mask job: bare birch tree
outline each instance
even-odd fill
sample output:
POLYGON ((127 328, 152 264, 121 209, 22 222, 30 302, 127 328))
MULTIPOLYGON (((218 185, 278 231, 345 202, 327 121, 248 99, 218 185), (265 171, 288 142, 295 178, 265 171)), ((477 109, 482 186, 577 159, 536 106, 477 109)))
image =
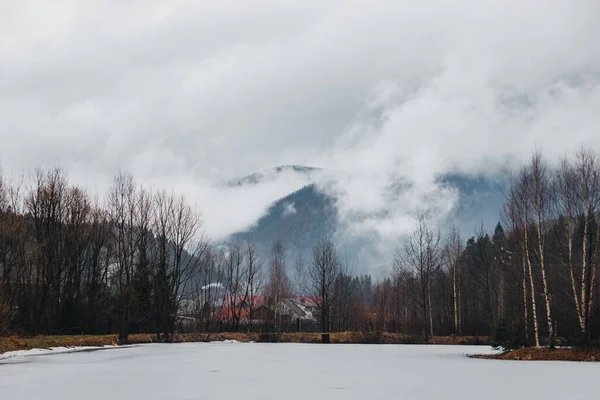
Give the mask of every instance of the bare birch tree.
POLYGON ((459 232, 457 228, 453 227, 450 231, 444 250, 445 260, 451 275, 452 283, 453 318, 453 324, 454 332, 461 335, 460 322, 460 310, 459 306, 460 300, 460 292, 461 284, 460 279, 462 271, 462 263, 463 247, 459 232))
POLYGON ((596 154, 589 150, 583 149, 576 154, 574 163, 566 158, 562 160, 556 178, 556 182, 559 212, 564 215, 567 235, 567 263, 574 305, 582 336, 585 342, 589 342, 590 316, 595 285, 600 243, 600 224, 598 223, 600 214, 600 163, 596 154), (578 229, 581 233, 581 240, 577 247, 581 249, 581 256, 576 256, 574 248, 578 229))
POLYGON ((547 233, 546 226, 550 217, 549 215, 552 199, 551 183, 549 174, 540 152, 536 151, 532 156, 529 167, 530 181, 530 194, 533 207, 535 232, 535 245, 534 250, 541 274, 543 291, 543 295, 546 312, 546 321, 548 332, 548 341, 551 346, 554 340, 554 334, 551 303, 551 297, 547 274, 545 237, 547 233))

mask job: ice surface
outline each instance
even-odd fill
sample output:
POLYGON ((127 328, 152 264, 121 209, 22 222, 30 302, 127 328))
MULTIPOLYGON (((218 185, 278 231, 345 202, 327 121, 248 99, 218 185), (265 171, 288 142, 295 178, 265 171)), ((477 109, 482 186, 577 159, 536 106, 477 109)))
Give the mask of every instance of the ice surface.
POLYGON ((158 344, 94 351, 46 355, 20 354, 0 361, 0 400, 28 400, 47 399, 78 400, 159 399, 163 400, 274 399, 330 400, 353 399, 499 399, 506 400, 529 399, 595 399, 598 395, 596 381, 600 373, 600 363, 536 362, 485 360, 466 358, 467 353, 491 352, 490 348, 460 346, 262 344, 220 343, 158 344))

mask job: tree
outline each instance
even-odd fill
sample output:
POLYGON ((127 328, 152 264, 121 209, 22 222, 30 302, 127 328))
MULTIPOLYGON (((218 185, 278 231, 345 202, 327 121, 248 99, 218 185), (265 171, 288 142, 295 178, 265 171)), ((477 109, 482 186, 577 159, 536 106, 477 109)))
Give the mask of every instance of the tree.
POLYGON ((460 320, 460 295, 462 267, 461 262, 462 262, 463 248, 459 232, 457 228, 453 227, 450 231, 444 250, 445 260, 451 275, 452 283, 452 296, 453 306, 452 310, 453 314, 453 329, 455 333, 462 335, 460 320))
POLYGON ((236 242, 229 245, 228 253, 224 260, 224 271, 226 282, 226 304, 228 311, 227 318, 232 320, 234 330, 239 330, 239 325, 248 300, 249 292, 247 283, 248 281, 248 270, 244 258, 244 250, 241 243, 236 242))
POLYGON ((518 215, 518 229, 522 235, 521 242, 521 246, 523 257, 523 267, 527 272, 523 275, 528 278, 532 311, 532 318, 533 322, 535 343, 536 347, 540 347, 539 330, 539 324, 537 314, 537 310, 536 291, 534 278, 533 265, 531 254, 530 228, 531 198, 530 194, 531 182, 531 178, 530 174, 526 168, 522 168, 517 181, 512 183, 511 191, 514 204, 511 206, 513 215, 518 215))
POLYGON ((167 285, 167 297, 164 305, 166 318, 164 333, 166 340, 172 341, 177 316, 182 299, 187 297, 189 285, 192 277, 200 266, 200 262, 208 250, 208 243, 198 234, 202 224, 201 214, 185 202, 185 198, 179 196, 174 199, 170 221, 170 229, 171 235, 169 239, 170 251, 170 261, 167 285))
POLYGON ((514 240, 514 252, 520 254, 521 264, 521 275, 522 313, 522 324, 524 328, 525 336, 528 337, 527 327, 529 322, 528 306, 527 273, 527 262, 524 241, 525 234, 523 231, 523 218, 522 205, 525 200, 522 197, 522 189, 520 188, 524 183, 522 174, 518 180, 511 180, 509 192, 504 208, 504 213, 511 225, 511 231, 516 240, 514 240))
POLYGON ((349 260, 346 257, 343 262, 340 263, 340 269, 336 281, 334 309, 333 316, 335 320, 338 331, 345 331, 349 329, 352 318, 359 311, 357 306, 359 293, 360 284, 358 278, 353 276, 350 270, 349 260))
POLYGON ((600 214, 600 164, 595 153, 589 150, 583 149, 576 154, 574 163, 565 157, 561 162, 555 180, 558 212, 565 216, 563 220, 566 228, 567 265, 573 302, 583 340, 588 344, 590 340, 590 316, 591 312, 600 244, 600 224, 598 223, 600 214), (576 243, 577 236, 581 238, 580 242, 576 243), (576 254, 576 249, 580 249, 580 254, 576 254))
POLYGON ((135 228, 136 208, 136 189, 132 175, 125 173, 120 173, 114 178, 107 199, 110 219, 113 226, 113 239, 115 243, 115 257, 111 280, 116 289, 115 298, 115 303, 119 325, 119 342, 123 343, 127 342, 130 327, 131 315, 131 308, 134 300, 133 281, 135 269, 135 258, 137 246, 138 232, 135 228))
POLYGON ((415 279, 411 285, 412 292, 420 305, 423 319, 422 323, 423 328, 422 331, 425 342, 429 340, 430 335, 433 336, 433 329, 431 309, 431 282, 434 275, 441 267, 442 259, 442 250, 440 242, 440 235, 435 233, 428 228, 424 213, 418 213, 415 217, 417 225, 401 249, 397 250, 394 262, 394 269, 397 275, 403 271, 407 271, 414 275, 415 279))
POLYGON ((225 258, 223 252, 208 247, 206 252, 200 261, 201 265, 193 276, 191 294, 194 312, 201 324, 201 329, 207 332, 215 328, 222 315, 220 306, 226 304, 228 293, 228 289, 225 284, 227 280, 224 268, 225 262, 221 261, 225 258))
POLYGON ((133 319, 132 324, 136 330, 140 330, 144 332, 151 332, 156 329, 153 311, 155 304, 153 303, 152 282, 154 276, 152 262, 156 252, 156 244, 153 231, 156 214, 155 201, 153 193, 140 187, 137 194, 137 206, 135 212, 135 229, 138 235, 137 246, 136 264, 133 276, 133 319))
POLYGON ((485 332, 489 332, 494 325, 495 317, 494 313, 497 284, 497 276, 493 259, 494 251, 493 243, 487 232, 486 234, 482 227, 475 237, 471 238, 467 243, 465 254, 467 262, 467 266, 469 277, 470 291, 476 299, 476 303, 479 307, 478 310, 478 325, 483 327, 485 332))
POLYGON ((251 330, 255 311, 257 307, 256 300, 259 295, 262 291, 262 267, 258 252, 256 245, 248 241, 245 245, 245 257, 247 265, 247 283, 246 283, 248 295, 248 316, 249 324, 248 329, 251 330))
POLYGON ((331 326, 331 311, 335 299, 336 281, 340 268, 340 263, 335 246, 331 240, 321 238, 313 250, 311 263, 308 270, 308 284, 310 294, 315 298, 315 302, 321 319, 321 327, 324 332, 330 332, 331 326))
POLYGON ((281 330, 281 322, 283 302, 291 296, 291 287, 289 279, 287 275, 285 248, 281 241, 276 241, 273 245, 271 251, 271 257, 269 265, 268 281, 265 290, 266 301, 269 308, 274 311, 274 327, 276 331, 281 330))
POLYGON ((536 151, 532 156, 529 166, 529 170, 531 186, 530 187, 534 213, 535 239, 536 245, 534 249, 541 273, 544 301, 546 312, 546 318, 548 333, 548 342, 552 345, 554 340, 552 314, 551 307, 551 297, 547 274, 545 236, 549 217, 549 213, 552 200, 552 193, 548 171, 540 152, 536 151))
POLYGON ((306 289, 306 284, 307 274, 306 270, 307 268, 305 260, 302 254, 298 254, 298 255, 294 264, 292 280, 293 284, 293 293, 297 296, 301 296, 305 293, 306 289))
POLYGON ((56 328, 61 311, 60 299, 65 271, 65 228, 67 193, 68 188, 66 175, 59 169, 54 169, 45 173, 39 168, 34 174, 29 189, 29 193, 25 200, 25 209, 33 218, 33 228, 32 237, 34 245, 30 247, 34 252, 34 258, 32 268, 29 272, 26 285, 31 290, 26 307, 30 310, 30 327, 33 332, 50 332, 56 328))

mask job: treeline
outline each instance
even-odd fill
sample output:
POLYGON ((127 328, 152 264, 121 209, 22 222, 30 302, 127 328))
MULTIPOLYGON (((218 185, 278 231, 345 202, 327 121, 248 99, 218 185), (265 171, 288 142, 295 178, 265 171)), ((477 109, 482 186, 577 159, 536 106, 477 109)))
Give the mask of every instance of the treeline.
POLYGON ((190 278, 201 265, 207 252, 207 244, 197 237, 201 223, 200 214, 181 197, 164 191, 152 192, 136 184, 130 174, 120 174, 115 177, 104 201, 91 197, 83 189, 69 184, 66 176, 59 168, 48 171, 39 170, 16 186, 0 180, 0 331, 32 335, 41 334, 90 334, 118 332, 121 341, 125 341, 131 331, 155 332, 160 340, 170 340, 175 330, 177 309, 190 278))
POLYGON ((211 332, 216 331, 249 331, 270 332, 293 331, 297 329, 297 321, 289 315, 289 298, 304 298, 314 318, 302 322, 302 330, 331 331, 341 331, 370 329, 367 321, 373 303, 374 285, 369 274, 357 276, 351 274, 347 263, 341 259, 333 242, 327 239, 323 239, 318 242, 309 258, 298 257, 290 264, 285 246, 280 240, 274 242, 268 255, 261 255, 256 244, 247 241, 230 243, 224 248, 210 248, 206 260, 193 276, 179 311, 183 316, 187 317, 186 324, 188 330, 211 332))
POLYGON ((483 335, 499 336, 501 340, 515 341, 512 346, 552 344, 559 338, 573 343, 596 344, 600 336, 600 302, 596 294, 599 279, 597 269, 600 252, 600 162, 598 155, 590 150, 584 149, 571 156, 563 158, 557 166, 549 166, 538 151, 533 154, 530 161, 513 176, 504 208, 505 224, 499 223, 491 235, 482 230, 463 244, 457 231, 453 229, 447 238, 441 238, 437 230, 428 226, 426 214, 416 215, 416 228, 408 239, 397 251, 392 276, 375 288, 378 327, 383 330, 396 330, 423 334, 425 339, 434 334, 483 335))
POLYGON ((311 254, 288 261, 284 243, 275 241, 269 254, 260 254, 257 244, 240 241, 222 247, 210 245, 201 234, 201 214, 181 197, 162 191, 152 191, 136 184, 130 174, 118 174, 102 201, 71 185, 61 170, 39 171, 19 186, 0 181, 0 333, 41 334, 119 333, 120 340, 126 341, 128 333, 156 333, 157 339, 169 341, 177 329, 204 331, 233 330, 290 330, 296 326, 283 320, 289 298, 307 297, 314 309, 314 328, 323 331, 383 331, 422 336, 425 340, 434 335, 496 336, 523 345, 553 345, 558 339, 572 343, 595 343, 600 336, 600 308, 597 267, 600 253, 600 158, 591 150, 582 150, 550 167, 538 151, 513 177, 507 190, 503 221, 491 233, 482 229, 464 242, 456 228, 443 237, 425 213, 416 214, 414 231, 398 245, 388 277, 375 283, 368 274, 356 276, 332 240, 324 238, 316 244, 311 254))

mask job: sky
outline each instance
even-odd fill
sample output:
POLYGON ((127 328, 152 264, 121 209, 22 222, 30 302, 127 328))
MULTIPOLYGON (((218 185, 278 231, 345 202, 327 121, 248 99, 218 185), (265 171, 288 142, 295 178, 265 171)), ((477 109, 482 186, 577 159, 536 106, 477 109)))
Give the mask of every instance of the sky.
POLYGON ((339 213, 358 231, 393 237, 408 232, 411 213, 423 208, 438 216, 445 216, 456 206, 457 191, 436 183, 436 177, 447 172, 494 175, 497 171, 518 165, 539 147, 551 163, 567 152, 585 145, 600 151, 600 2, 593 0, 510 0, 236 1, 136 0, 124 1, 58 0, 0 0, 0 160, 5 176, 14 177, 38 167, 62 167, 72 182, 101 195, 117 171, 129 170, 141 184, 157 188, 171 188, 189 198, 203 212, 206 235, 217 239, 253 224, 271 202, 308 183, 307 178, 289 173, 254 187, 229 188, 221 182, 287 163, 323 167, 319 186, 338 198, 339 213), (392 189, 399 184, 409 187, 400 194, 392 189))

